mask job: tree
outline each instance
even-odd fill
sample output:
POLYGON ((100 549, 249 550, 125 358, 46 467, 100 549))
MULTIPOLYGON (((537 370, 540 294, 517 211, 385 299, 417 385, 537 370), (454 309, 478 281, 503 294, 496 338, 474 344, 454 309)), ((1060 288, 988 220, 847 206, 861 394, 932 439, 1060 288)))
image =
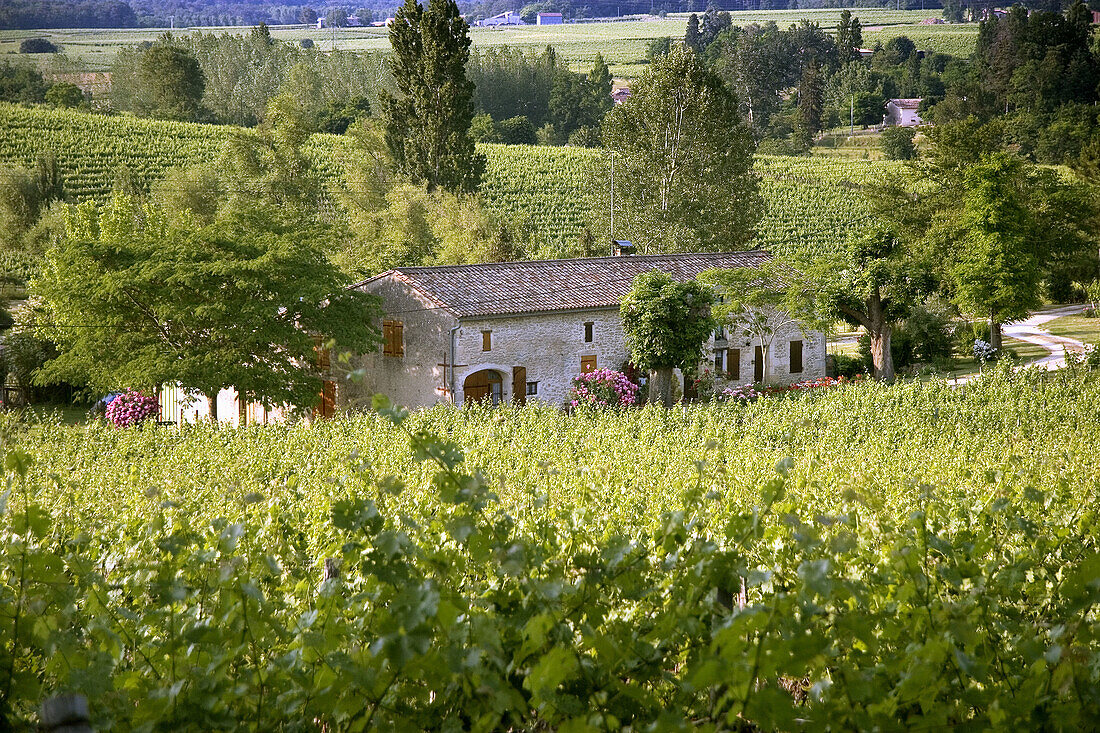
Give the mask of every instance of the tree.
POLYGON ((56 107, 71 108, 78 107, 84 104, 85 100, 83 91, 75 85, 67 82, 59 82, 52 85, 47 91, 45 97, 46 102, 56 107))
POLYGON ((822 128, 822 121, 824 105, 824 93, 821 70, 814 61, 804 68, 798 92, 798 107, 796 132, 798 140, 803 147, 808 149, 812 144, 814 135, 822 128))
POLYGON ((469 27, 460 14, 454 0, 432 0, 426 10, 415 0, 406 0, 398 12, 388 34, 393 48, 392 64, 399 95, 384 92, 381 97, 386 129, 386 142, 400 171, 414 182, 426 184, 430 190, 439 187, 452 191, 474 191, 479 183, 485 164, 484 157, 476 152, 469 130, 474 111, 472 100, 473 84, 466 78, 465 65, 469 57, 469 27))
POLYGON ((650 371, 649 402, 672 407, 672 378, 674 369, 690 369, 698 366, 702 359, 704 345, 716 326, 711 310, 715 299, 712 289, 696 281, 678 282, 666 273, 655 270, 635 276, 632 288, 621 304, 620 315, 627 347, 635 367, 650 371))
POLYGON ((51 53, 58 53, 59 50, 57 46, 45 38, 30 38, 22 41, 19 47, 19 52, 26 54, 51 53))
POLYGON ((5 251, 26 251, 33 248, 28 245, 34 229, 52 203, 63 200, 65 195, 61 172, 53 155, 44 155, 37 160, 34 168, 17 168, 0 172, 0 247, 5 251))
POLYGON ((1026 202, 1028 193, 1022 163, 1004 153, 997 153, 962 172, 959 205, 945 213, 940 222, 940 231, 955 241, 949 271, 955 286, 955 301, 965 313, 988 316, 991 328, 991 347, 1001 349, 1001 323, 1028 316, 1028 312, 1040 304, 1040 284, 1043 274, 1043 263, 1039 249, 1044 239, 1026 202))
POLYGON ((749 128, 742 122, 735 96, 688 48, 678 47, 646 68, 631 98, 611 111, 605 120, 604 143, 613 152, 617 234, 633 240, 642 252, 683 251, 727 251, 745 247, 752 238, 763 209, 756 177, 752 170, 755 145, 749 128))
POLYGON ((373 12, 370 8, 361 8, 356 11, 356 16, 361 26, 368 26, 372 24, 374 19, 373 12))
POLYGON ((861 58, 859 51, 862 44, 862 29, 858 18, 853 18, 850 10, 846 9, 842 11, 837 30, 836 41, 838 60, 839 65, 843 67, 861 58))
POLYGON ((907 317, 912 307, 935 290, 935 283, 922 252, 905 242, 887 228, 875 227, 851 237, 840 254, 809 263, 792 276, 788 302, 801 321, 814 324, 825 330, 839 319, 864 328, 869 334, 875 378, 891 382, 895 376, 891 347, 893 328, 907 317))
POLYGON ((344 27, 347 25, 348 17, 346 9, 338 7, 329 10, 326 15, 325 20, 325 24, 329 27, 333 28, 338 27, 344 27))
POLYGON ((302 8, 299 14, 299 21, 304 24, 313 24, 317 22, 318 16, 316 11, 311 7, 307 7, 302 8))
POLYGON ((918 156, 914 142, 915 130, 911 128, 896 126, 885 129, 880 138, 880 144, 886 158, 890 160, 911 160, 918 156))
POLYGON ((763 381, 768 382, 771 348, 776 336, 801 326, 791 313, 792 307, 788 301, 788 283, 791 274, 789 268, 774 259, 759 268, 720 269, 703 271, 698 280, 716 287, 719 299, 714 308, 715 319, 721 325, 746 334, 759 342, 761 348, 763 381))
POLYGON ((373 320, 378 308, 373 296, 345 288, 346 282, 305 230, 292 228, 260 211, 204 225, 185 214, 174 218, 155 207, 118 193, 102 211, 90 202, 81 205, 70 219, 67 236, 49 250, 40 275, 32 281, 31 291, 45 302, 53 323, 43 331, 57 343, 61 353, 36 373, 40 385, 57 379, 84 382, 98 391, 176 382, 209 398, 216 421, 216 396, 222 388, 235 387, 242 397, 269 406, 288 404, 305 408, 315 403, 321 389, 321 374, 316 365, 318 344, 362 353, 379 340, 373 320))
POLYGON ((689 17, 687 24, 684 40, 684 45, 695 52, 699 52, 703 50, 698 15, 693 12, 689 17))
POLYGON ((142 52, 137 71, 137 93, 134 100, 134 112, 140 115, 162 119, 195 120, 199 115, 205 84, 205 76, 196 58, 188 50, 171 45, 155 44, 142 52))

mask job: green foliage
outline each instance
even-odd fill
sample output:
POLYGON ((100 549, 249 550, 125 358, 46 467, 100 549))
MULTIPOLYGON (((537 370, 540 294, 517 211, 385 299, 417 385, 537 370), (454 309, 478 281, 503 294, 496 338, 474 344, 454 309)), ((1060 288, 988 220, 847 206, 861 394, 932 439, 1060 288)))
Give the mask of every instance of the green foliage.
MULTIPOLYGON (((109 199, 116 170, 125 165, 143 190, 164 176, 171 168, 219 158, 219 150, 232 136, 255 134, 234 128, 100 116, 68 111, 0 106, 0 160, 14 166, 33 165, 38 154, 54 151, 68 196, 77 201, 93 198, 102 203, 109 199)), ((568 251, 584 226, 605 239, 608 226, 609 157, 606 153, 574 148, 548 148, 484 145, 478 151, 486 156, 486 170, 478 194, 490 214, 510 224, 520 239, 530 242, 529 256, 556 257, 568 251)), ((821 158, 757 156, 755 163, 760 193, 768 206, 758 225, 759 241, 778 254, 792 256, 829 254, 841 250, 848 234, 859 229, 874 209, 868 193, 905 172, 901 164, 821 158)), ((317 134, 303 145, 303 152, 331 189, 337 189, 358 161, 353 140, 317 134)))
POLYGON ((910 160, 918 156, 914 142, 915 130, 911 128, 896 126, 888 128, 882 132, 880 139, 880 145, 884 154, 888 160, 910 160))
POLYGON ((344 289, 345 279, 323 256, 307 227, 295 227, 261 210, 236 210, 233 215, 205 225, 186 213, 171 219, 155 207, 142 205, 120 194, 102 212, 90 203, 82 204, 72 215, 67 236, 48 251, 44 268, 32 283, 32 292, 44 301, 51 319, 41 329, 59 345, 60 355, 45 366, 35 378, 41 382, 63 379, 85 383, 101 393, 120 387, 139 387, 176 382, 210 397, 228 386, 266 405, 312 406, 321 389, 321 376, 315 365, 318 340, 341 350, 366 351, 378 340, 372 318, 374 299, 358 291, 344 289))
POLYGON ((59 82, 50 86, 45 95, 45 102, 56 107, 71 108, 83 106, 86 101, 83 91, 75 85, 67 82, 59 82))
POLYGON ((187 121, 199 119, 201 111, 201 104, 205 87, 205 76, 197 59, 188 50, 165 44, 156 44, 141 52, 137 63, 135 84, 136 92, 128 109, 140 116, 162 119, 187 121))
POLYGON ((19 53, 29 54, 50 53, 59 53, 59 48, 47 39, 43 38, 28 38, 21 41, 19 45, 19 53))
POLYGON ((0 101, 26 104, 39 103, 45 100, 45 94, 48 87, 41 74, 37 69, 25 64, 12 64, 5 60, 0 67, 0 101))
POLYGON ((615 157, 616 236, 633 241, 641 252, 684 251, 725 251, 744 247, 751 240, 762 210, 757 181, 752 172, 754 143, 747 126, 742 123, 735 98, 721 80, 689 50, 679 46, 648 68, 633 90, 633 96, 610 113, 605 123, 604 142, 615 157))
POLYGON ((398 95, 383 92, 382 99, 386 143, 399 171, 416 184, 426 184, 430 191, 438 187, 454 192, 473 192, 480 182, 486 161, 476 151, 469 130, 474 111, 472 99, 474 85, 466 78, 465 65, 469 57, 469 26, 460 14, 454 0, 431 0, 426 11, 416 0, 407 0, 397 12, 389 33, 393 52, 392 62, 398 95))
POLYGON ((678 282, 666 273, 655 270, 635 277, 631 290, 622 301, 620 313, 625 341, 633 363, 637 368, 651 371, 655 379, 649 390, 650 401, 661 399, 666 407, 671 405, 671 373, 673 369, 694 369, 702 359, 704 345, 717 324, 711 312, 715 297, 712 288, 695 281, 678 282))
POLYGON ((473 140, 478 143, 498 143, 502 142, 501 135, 491 116, 485 113, 481 113, 474 116, 471 121, 470 131, 470 135, 473 140))
POLYGON ((1088 728, 1100 710, 1096 667, 1100 566, 1097 561, 1097 453, 1075 448, 1100 436, 1100 387, 1094 378, 997 374, 955 391, 940 382, 887 389, 873 383, 790 400, 570 416, 549 409, 435 410, 410 415, 379 401, 383 415, 320 424, 181 431, 1 423, 9 488, 0 508, 0 602, 8 643, 0 646, 4 720, 27 727, 40 700, 59 688, 88 695, 98 730, 255 728, 516 729, 825 728, 1030 728, 1050 718, 1069 728, 1088 728))
POLYGON ((501 121, 497 126, 501 138, 500 142, 507 144, 532 145, 536 144, 536 134, 535 129, 530 120, 524 116, 516 116, 501 121))

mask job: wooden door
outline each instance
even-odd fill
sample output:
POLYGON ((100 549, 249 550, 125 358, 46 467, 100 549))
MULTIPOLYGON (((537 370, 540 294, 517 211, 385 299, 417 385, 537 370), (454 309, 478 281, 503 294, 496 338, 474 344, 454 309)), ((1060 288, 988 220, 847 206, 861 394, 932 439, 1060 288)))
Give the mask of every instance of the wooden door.
POLYGON ((754 360, 754 380, 756 383, 760 383, 764 381, 764 358, 762 346, 758 345, 755 347, 754 360))
POLYGON ((477 402, 489 399, 493 405, 500 401, 502 393, 502 379, 500 374, 492 370, 482 370, 469 375, 463 382, 464 403, 477 402))

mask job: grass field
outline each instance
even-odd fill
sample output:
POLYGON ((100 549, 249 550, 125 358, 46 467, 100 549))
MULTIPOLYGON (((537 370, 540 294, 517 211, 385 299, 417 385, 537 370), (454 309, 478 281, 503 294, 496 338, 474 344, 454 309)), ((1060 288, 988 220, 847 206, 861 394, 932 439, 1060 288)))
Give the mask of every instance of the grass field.
MULTIPOLYGON (((531 26, 500 28, 471 28, 471 38, 475 49, 502 46, 511 46, 537 51, 551 45, 577 70, 586 70, 597 53, 603 54, 616 76, 629 78, 637 75, 645 65, 647 44, 654 39, 664 37, 682 38, 686 27, 686 15, 680 14, 663 18, 617 22, 571 23, 560 26, 531 26)), ((40 31, 0 31, 0 58, 17 53, 19 41, 29 37, 44 37, 59 45, 70 63, 70 71, 104 71, 109 69, 119 48, 157 39, 166 29, 51 29, 40 31)), ((895 35, 908 35, 923 49, 966 55, 972 52, 977 34, 977 24, 931 26, 918 24, 922 19, 938 17, 938 11, 900 11, 878 8, 852 10, 865 26, 864 37, 869 48, 876 41, 884 42, 895 35)), ((386 28, 361 28, 317 29, 311 26, 271 26, 272 36, 289 42, 309 38, 323 49, 336 48, 355 51, 388 51, 389 45, 386 28)), ((831 30, 839 21, 840 9, 807 9, 790 11, 739 11, 731 13, 735 25, 774 21, 783 28, 807 18, 831 30)), ((248 27, 184 28, 171 31, 177 35, 193 33, 248 33, 248 27)), ((32 59, 38 63, 49 64, 52 59, 45 55, 32 59)))

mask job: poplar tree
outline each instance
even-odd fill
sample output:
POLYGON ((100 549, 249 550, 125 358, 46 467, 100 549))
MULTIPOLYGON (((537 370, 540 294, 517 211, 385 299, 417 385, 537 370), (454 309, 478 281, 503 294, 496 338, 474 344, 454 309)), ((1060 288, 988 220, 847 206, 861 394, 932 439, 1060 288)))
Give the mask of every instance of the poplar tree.
POLYGON ((431 191, 438 187, 452 191, 473 191, 479 184, 485 165, 484 157, 477 153, 469 131, 474 112, 473 96, 474 86, 464 72, 470 49, 469 26, 461 16, 454 0, 431 0, 426 10, 415 0, 406 0, 395 16, 389 35, 393 50, 392 63, 399 94, 382 93, 381 98, 385 127, 385 141, 399 170, 413 182, 426 185, 431 191))

